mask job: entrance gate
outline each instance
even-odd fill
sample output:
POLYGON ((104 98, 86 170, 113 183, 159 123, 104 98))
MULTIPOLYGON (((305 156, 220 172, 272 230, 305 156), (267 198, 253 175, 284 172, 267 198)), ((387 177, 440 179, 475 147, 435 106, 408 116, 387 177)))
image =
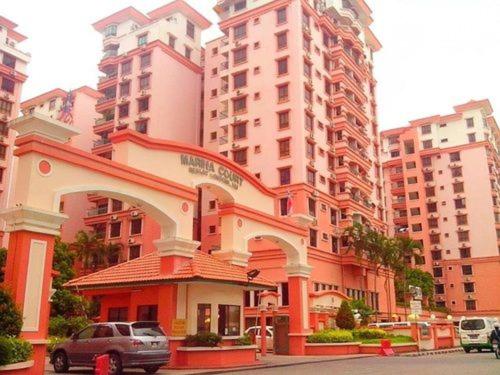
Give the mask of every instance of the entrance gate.
POLYGON ((274 317, 273 322, 274 346, 274 354, 287 355, 289 354, 289 336, 288 338, 289 330, 289 317, 282 315, 278 315, 274 317))

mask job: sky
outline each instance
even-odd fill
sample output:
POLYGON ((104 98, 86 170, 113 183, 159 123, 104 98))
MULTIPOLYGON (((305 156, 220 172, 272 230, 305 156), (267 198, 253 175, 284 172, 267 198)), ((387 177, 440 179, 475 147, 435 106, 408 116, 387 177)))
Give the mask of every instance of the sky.
MULTIPOLYGON (((434 115, 451 113, 454 105, 461 104, 473 99, 489 98, 494 108, 500 115, 500 0, 366 0, 373 11, 373 31, 384 46, 375 56, 375 77, 377 81, 378 122, 381 130, 404 126, 410 120, 434 115)), ((85 85, 96 87, 98 74, 97 64, 101 56, 102 38, 91 26, 92 23, 125 7, 131 5, 144 12, 152 10, 171 0, 2 0, 0 14, 19 24, 18 31, 27 36, 28 40, 19 45, 19 49, 31 53, 32 57, 28 70, 29 78, 23 89, 23 101, 57 87, 67 90, 85 85)), ((212 8, 217 0, 187 0, 187 2, 215 24, 204 34, 203 41, 208 41, 220 35, 217 29, 217 17, 212 8)))

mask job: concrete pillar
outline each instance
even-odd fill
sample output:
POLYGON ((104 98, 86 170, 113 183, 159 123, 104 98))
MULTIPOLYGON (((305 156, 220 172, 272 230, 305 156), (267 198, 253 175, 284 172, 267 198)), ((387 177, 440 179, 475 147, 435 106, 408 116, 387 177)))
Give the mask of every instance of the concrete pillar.
POLYGON ((194 257, 195 251, 200 246, 200 242, 182 238, 174 237, 168 237, 170 238, 156 240, 154 243, 159 253, 161 259, 160 268, 160 274, 170 274, 174 272, 184 263, 188 260, 194 257))
POLYGON ((24 207, 11 208, 0 212, 0 217, 6 221, 6 232, 10 232, 4 285, 12 291, 14 301, 20 307, 24 319, 21 333, 21 337, 32 343, 34 350, 33 359, 35 363, 32 372, 38 374, 44 371, 50 309, 50 301, 52 278, 52 267, 55 237, 60 234, 59 230, 62 223, 67 219, 66 215, 24 207))

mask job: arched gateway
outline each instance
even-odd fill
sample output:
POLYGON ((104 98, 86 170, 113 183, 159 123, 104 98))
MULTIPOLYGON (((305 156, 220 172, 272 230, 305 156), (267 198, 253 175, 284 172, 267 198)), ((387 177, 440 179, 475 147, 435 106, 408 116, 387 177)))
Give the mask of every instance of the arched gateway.
MULTIPOLYGON (((6 222, 10 238, 5 281, 12 289, 16 302, 22 306, 24 318, 23 335, 35 344, 35 359, 39 366, 43 366, 49 311, 49 300, 54 239, 67 216, 59 213, 59 201, 64 194, 85 192, 103 195, 130 203, 140 208, 157 221, 161 228, 161 238, 155 242, 159 252, 144 257, 156 258, 158 275, 150 279, 165 280, 190 265, 205 264, 233 272, 235 278, 243 274, 249 257, 248 241, 256 237, 263 237, 276 243, 287 256, 286 270, 290 289, 290 342, 291 354, 304 354, 305 337, 309 329, 307 284, 310 268, 307 263, 306 238, 308 232, 302 224, 307 218, 283 218, 278 215, 277 195, 252 175, 228 159, 194 146, 158 140, 127 130, 116 133, 111 138, 114 145, 114 160, 110 161, 76 149, 66 144, 69 139, 78 133, 75 128, 35 113, 15 120, 10 126, 19 133, 15 155, 19 158, 13 207, 3 211, 0 215, 6 222), (197 190, 199 186, 207 187, 219 196, 222 232, 221 249, 210 256, 197 256, 199 243, 192 239, 192 226, 197 190)), ((188 331, 193 331, 190 312, 179 306, 158 306, 158 313, 166 314, 169 319, 187 319, 188 331)), ((170 284, 161 284, 166 303, 190 298, 183 288, 175 288, 170 284)), ((103 286, 96 282, 92 285, 96 289, 103 286)), ((266 282, 262 280, 259 287, 265 286, 266 282)), ((146 282, 149 275, 141 276, 146 282)), ((171 327, 165 327, 170 335, 171 327)))

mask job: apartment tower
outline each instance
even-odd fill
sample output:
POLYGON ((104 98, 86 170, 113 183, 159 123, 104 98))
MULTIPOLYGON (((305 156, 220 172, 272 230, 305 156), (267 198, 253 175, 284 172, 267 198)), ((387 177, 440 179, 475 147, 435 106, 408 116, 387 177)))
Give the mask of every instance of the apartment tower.
MULTIPOLYGON (((15 136, 8 128, 8 122, 18 116, 20 105, 20 100, 22 87, 27 78, 26 71, 27 65, 30 60, 30 55, 18 49, 17 44, 27 40, 25 36, 16 31, 17 24, 0 15, 0 208, 5 208, 10 206, 11 192, 13 188, 15 181, 13 181, 13 170, 16 162, 13 156, 13 147, 15 136)), ((4 230, 4 223, 0 224, 0 233, 2 237, 2 246, 7 246, 7 240, 3 238, 4 230)))
POLYGON ((382 132, 383 165, 389 234, 399 236, 409 236, 423 244, 424 265, 419 266, 434 275, 436 304, 450 309, 454 315, 500 315, 498 297, 500 293, 500 285, 492 281, 491 276, 500 273, 499 241, 500 237, 500 210, 498 177, 500 136, 499 128, 492 114, 493 110, 488 99, 466 103, 454 107, 454 113, 443 116, 438 115, 412 121, 407 126, 382 132))
MULTIPOLYGON (((384 208, 375 92, 376 82, 373 76, 373 54, 382 47, 368 26, 372 23, 371 11, 364 1, 246 0, 218 1, 215 10, 220 18, 219 26, 224 35, 206 44, 205 69, 204 132, 203 144, 205 148, 219 153, 250 170, 265 184, 277 190, 282 196, 279 208, 281 215, 300 214, 309 216, 309 260, 313 268, 309 283, 310 292, 336 290, 354 298, 365 298, 371 305, 378 306, 383 287, 367 267, 362 265, 352 255, 346 255, 346 239, 343 234, 345 228, 357 222, 385 231, 384 208)), ((283 267, 285 260, 283 253, 272 242, 256 240, 252 244, 253 255, 249 263, 261 270, 265 276, 280 283, 281 303, 286 306, 287 286, 283 267)), ((202 247, 208 251, 217 251, 220 245, 218 203, 208 192, 203 198, 202 247)), ((387 311, 387 301, 380 301, 380 309, 387 311)))

